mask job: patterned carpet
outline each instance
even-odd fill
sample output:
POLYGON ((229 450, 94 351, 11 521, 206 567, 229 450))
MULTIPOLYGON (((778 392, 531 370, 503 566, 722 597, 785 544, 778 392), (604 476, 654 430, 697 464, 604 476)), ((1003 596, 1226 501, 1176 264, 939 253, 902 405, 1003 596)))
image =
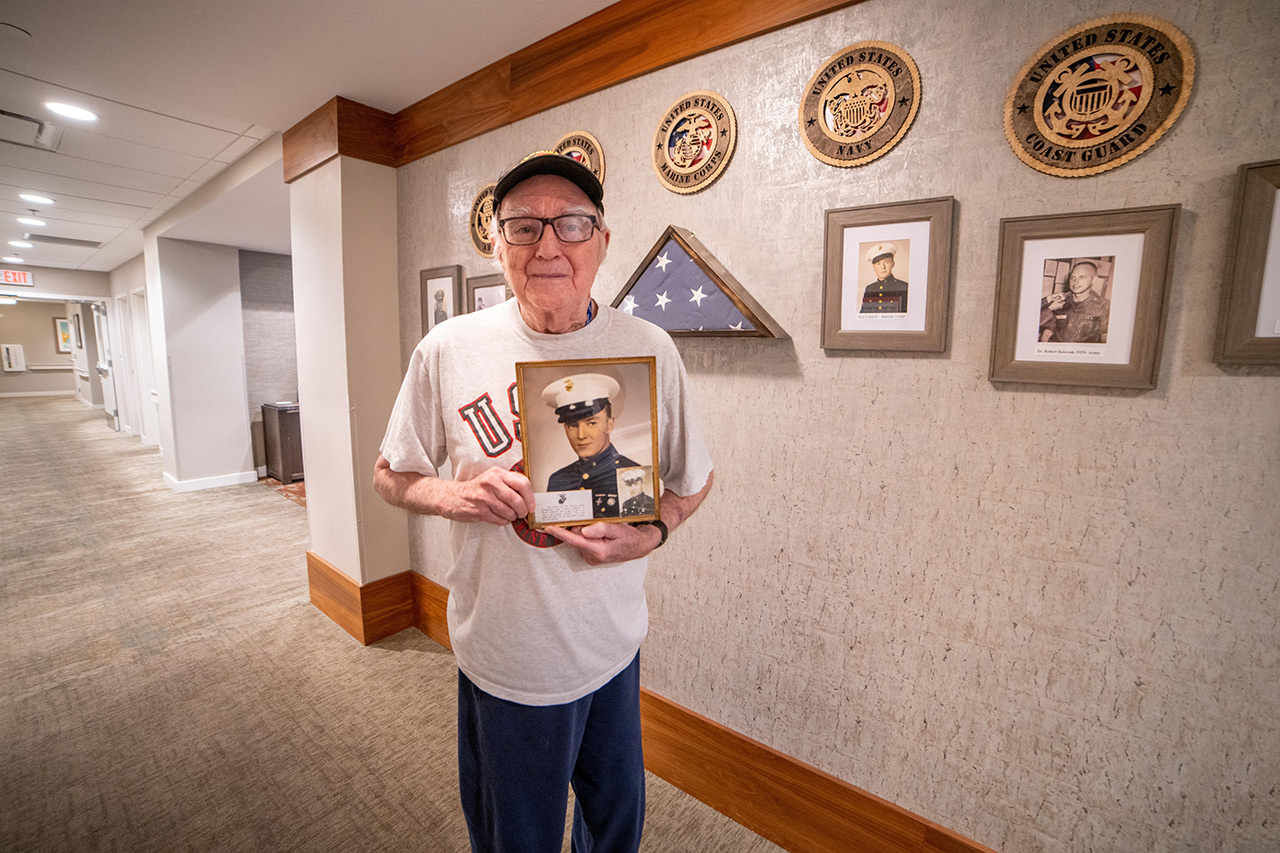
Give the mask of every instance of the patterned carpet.
MULTIPOLYGON (((304 557, 308 539, 305 509, 257 483, 179 495, 163 486, 159 453, 107 428, 101 415, 68 398, 0 398, 0 500, 6 515, 0 547, 0 668, 6 682, 0 696, 0 851, 466 851, 466 831, 457 801, 452 655, 413 628, 363 648, 308 603, 304 557)), ((779 849, 651 775, 644 850, 656 853, 752 853, 779 849)))

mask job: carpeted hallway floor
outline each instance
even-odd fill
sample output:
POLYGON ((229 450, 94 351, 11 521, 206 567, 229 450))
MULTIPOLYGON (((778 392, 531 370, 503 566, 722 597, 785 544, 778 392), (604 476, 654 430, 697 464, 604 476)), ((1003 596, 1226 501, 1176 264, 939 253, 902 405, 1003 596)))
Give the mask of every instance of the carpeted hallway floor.
MULTIPOLYGON (((304 556, 308 540, 305 509, 258 483, 179 495, 163 486, 159 453, 107 428, 103 416, 70 398, 0 398, 0 631, 0 744, 0 851, 466 851, 468 843, 456 791, 453 661, 450 653, 412 628, 366 649, 308 603, 304 556)), ((752 853, 779 849, 651 775, 644 851, 667 853, 752 853)))

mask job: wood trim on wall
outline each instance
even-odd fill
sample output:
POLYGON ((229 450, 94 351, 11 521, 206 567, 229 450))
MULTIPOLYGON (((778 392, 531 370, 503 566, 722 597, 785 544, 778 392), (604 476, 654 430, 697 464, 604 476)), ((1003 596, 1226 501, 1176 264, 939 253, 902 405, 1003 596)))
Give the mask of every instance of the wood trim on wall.
MULTIPOLYGON (((646 768, 723 814, 787 850, 805 853, 990 853, 996 852, 681 706, 643 687, 641 693, 642 732, 646 768)), ((448 649, 447 588, 413 571, 360 587, 320 558, 307 552, 312 602, 366 645, 412 624, 448 649), (356 607, 364 591, 378 585, 380 591, 367 597, 382 602, 382 610, 356 607), (398 621, 377 618, 378 613, 398 613, 398 621), (373 621, 361 621, 361 613, 374 615, 373 621), (405 611, 411 612, 411 621, 402 621, 405 611)))
POLYGON ((282 137, 284 182, 290 183, 340 154, 387 166, 395 166, 394 117, 390 114, 339 96, 332 99, 285 132, 282 137))
POLYGON ((338 154, 398 167, 543 111, 687 59, 865 0, 793 0, 784 4, 769 0, 671 0, 663 5, 647 0, 621 0, 428 96, 393 115, 338 96, 283 133, 285 183, 290 183, 338 154))
POLYGON ((310 599, 314 605, 361 643, 368 645, 414 625, 414 608, 410 572, 405 572, 360 586, 331 564, 312 552, 306 553, 310 599))

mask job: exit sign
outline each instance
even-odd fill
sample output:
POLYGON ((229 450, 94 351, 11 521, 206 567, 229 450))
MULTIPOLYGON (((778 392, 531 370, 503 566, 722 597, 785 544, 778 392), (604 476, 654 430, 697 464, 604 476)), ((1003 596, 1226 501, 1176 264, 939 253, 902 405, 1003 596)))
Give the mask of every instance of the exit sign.
POLYGON ((35 286, 31 272, 5 269, 0 271, 0 283, 9 285, 30 286, 35 286))

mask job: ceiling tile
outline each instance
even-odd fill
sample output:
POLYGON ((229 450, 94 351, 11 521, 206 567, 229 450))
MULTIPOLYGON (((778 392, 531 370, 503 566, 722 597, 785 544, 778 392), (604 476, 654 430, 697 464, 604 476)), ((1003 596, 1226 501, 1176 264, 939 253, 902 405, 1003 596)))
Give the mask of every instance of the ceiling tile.
POLYGON ((12 145, 0 145, 0 165, 40 174, 62 176, 127 189, 161 193, 169 193, 178 183, 178 178, 88 161, 49 152, 12 145))
POLYGON ((165 194, 128 189, 95 182, 13 168, 0 165, 0 184, 18 186, 58 196, 72 195, 80 198, 117 201, 126 204, 150 207, 163 199, 165 194))
POLYGON ((188 178, 209 160, 204 158, 162 149, 75 128, 66 128, 57 150, 57 154, 88 161, 124 167, 136 170, 180 178, 188 178))

